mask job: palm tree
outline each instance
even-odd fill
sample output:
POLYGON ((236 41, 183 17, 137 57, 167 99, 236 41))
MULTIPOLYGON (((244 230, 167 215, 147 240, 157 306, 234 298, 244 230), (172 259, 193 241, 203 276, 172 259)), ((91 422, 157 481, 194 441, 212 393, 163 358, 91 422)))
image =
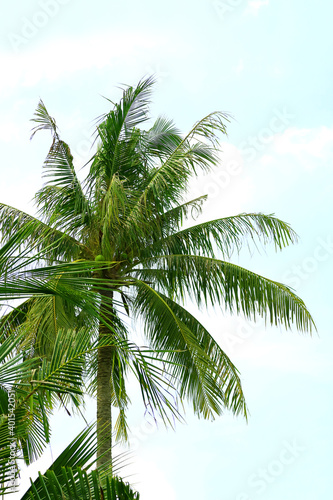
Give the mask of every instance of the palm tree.
MULTIPOLYGON (((148 110, 153 81, 149 78, 139 82, 136 88, 125 88, 121 99, 109 112, 98 119, 96 129, 96 150, 89 163, 89 173, 82 184, 77 177, 70 148, 60 137, 56 123, 41 100, 35 113, 33 135, 40 130, 50 130, 53 140, 44 165, 45 186, 36 194, 39 219, 5 205, 0 205, 0 228, 5 239, 28 222, 35 227, 31 239, 39 249, 59 241, 48 254, 49 262, 94 261, 101 267, 93 275, 109 281, 109 286, 97 287, 106 321, 98 326, 98 357, 90 359, 91 390, 97 389, 97 410, 98 434, 103 442, 97 463, 100 467, 111 458, 111 405, 118 408, 119 416, 115 426, 118 437, 127 437, 126 408, 129 402, 125 382, 128 369, 133 370, 138 379, 144 402, 151 411, 159 411, 166 423, 179 415, 174 389, 180 400, 188 400, 196 415, 212 419, 226 408, 237 414, 246 415, 246 405, 238 371, 204 326, 182 306, 184 299, 190 297, 198 306, 212 304, 231 312, 242 313, 248 318, 265 317, 270 324, 280 324, 288 329, 294 324, 300 331, 312 331, 313 321, 303 301, 288 287, 247 270, 229 261, 233 251, 240 251, 244 242, 255 241, 272 242, 278 250, 295 242, 298 238, 288 224, 270 215, 247 213, 183 227, 184 219, 201 213, 206 196, 190 200, 186 199, 189 182, 199 171, 208 171, 218 164, 218 134, 225 134, 228 117, 220 112, 213 112, 196 123, 187 135, 183 136, 171 120, 159 117, 151 127, 147 128, 148 110), (154 354, 137 349, 135 359, 129 349, 116 348, 111 342, 129 342, 130 335, 126 315, 142 322, 148 343, 154 354)), ((70 315, 73 322, 81 318, 77 311, 70 315)))

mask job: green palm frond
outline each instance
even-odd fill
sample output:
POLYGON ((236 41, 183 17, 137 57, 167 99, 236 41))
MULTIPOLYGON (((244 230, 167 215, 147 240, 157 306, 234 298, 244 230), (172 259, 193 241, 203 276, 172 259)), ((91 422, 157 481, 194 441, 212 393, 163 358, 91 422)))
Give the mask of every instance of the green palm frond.
POLYGON ((111 403, 117 408, 119 412, 114 428, 116 441, 127 442, 128 440, 128 433, 129 429, 127 421, 126 413, 130 400, 126 390, 126 370, 127 366, 122 356, 119 355, 119 350, 113 351, 111 375, 111 403))
POLYGON ((188 187, 189 179, 200 170, 207 171, 217 164, 218 158, 216 148, 216 131, 225 133, 225 126, 222 120, 228 120, 227 116, 222 113, 212 113, 196 124, 184 139, 170 141, 175 145, 170 154, 166 154, 165 159, 160 155, 159 165, 153 166, 142 184, 142 191, 127 219, 130 224, 135 224, 135 221, 148 219, 154 222, 149 211, 149 207, 154 207, 155 213, 161 213, 170 210, 183 201, 184 195, 188 187), (204 141, 199 140, 203 137, 204 141))
MULTIPOLYGON (((154 210, 141 213, 135 222, 137 226, 141 228, 141 237, 143 232, 142 230, 143 226, 146 230, 143 235, 145 239, 145 247, 140 249, 140 261, 144 260, 144 256, 159 253, 163 247, 164 239, 179 231, 184 221, 189 218, 196 219, 202 212, 202 205, 207 198, 206 194, 190 201, 177 206, 165 212, 156 214, 154 210), (144 219, 142 222, 142 216, 144 219)), ((134 224, 131 225, 129 230, 133 230, 134 224)))
MULTIPOLYGON (((202 349, 209 357, 217 376, 215 380, 216 387, 216 391, 223 400, 223 407, 230 410, 236 415, 241 415, 247 417, 247 408, 241 382, 240 376, 237 368, 204 326, 192 315, 184 308, 168 297, 160 293, 164 300, 178 317, 189 329, 194 335, 202 349)), ((180 391, 182 399, 187 397, 192 404, 195 413, 199 413, 203 410, 200 407, 199 399, 196 393, 187 392, 182 388, 182 384, 180 381, 180 391)), ((183 370, 189 370, 187 365, 179 363, 172 364, 171 369, 174 365, 176 373, 174 373, 169 367, 169 371, 176 380, 183 381, 183 370)), ((167 359, 173 360, 173 351, 167 353, 167 359)))
POLYGON ((82 394, 84 379, 86 353, 92 348, 90 329, 82 328, 83 329, 70 331, 71 330, 59 331, 52 352, 52 356, 50 360, 44 358, 38 370, 30 381, 32 388, 32 392, 36 392, 42 389, 60 394, 82 394))
MULTIPOLYGON (((108 113, 99 118, 100 123, 104 123, 111 118, 113 122, 116 141, 120 140, 127 131, 137 127, 143 123, 148 119, 148 115, 152 88, 155 82, 154 77, 148 77, 148 78, 140 80, 136 87, 128 86, 124 88, 122 97, 119 104, 111 103, 114 105, 114 109, 108 113)), ((108 99, 109 102, 112 102, 108 99)))
POLYGON ((21 329, 23 323, 26 334, 21 347, 23 350, 27 345, 29 349, 33 344, 33 355, 49 358, 53 351, 59 328, 71 328, 73 324, 65 314, 63 301, 60 296, 50 295, 27 300, 19 306, 20 312, 25 311, 24 315, 21 314, 17 315, 15 310, 3 318, 3 322, 4 326, 8 325, 8 329, 12 335, 21 329), (15 322, 17 326, 15 329, 15 322))
POLYGON ((129 87, 124 90, 122 98, 119 104, 114 104, 114 108, 108 113, 100 118, 100 122, 97 128, 97 132, 101 145, 96 154, 96 161, 93 161, 87 181, 88 190, 90 191, 95 182, 104 176, 108 179, 112 179, 113 175, 117 174, 121 177, 126 177, 130 171, 129 167, 133 167, 133 154, 135 150, 134 146, 137 142, 138 138, 135 132, 135 128, 144 123, 148 118, 148 111, 149 99, 154 81, 151 77, 139 82, 136 88, 129 87), (128 155, 129 151, 132 155, 128 155))
MULTIPOLYGON (((146 253, 148 256, 150 251, 152 255, 165 254, 181 254, 185 255, 197 254, 215 256, 217 248, 222 253, 223 257, 230 257, 234 251, 240 251, 244 243, 250 244, 252 241, 256 246, 258 243, 265 244, 273 242, 276 249, 281 249, 288 245, 297 242, 297 236, 287 223, 278 219, 272 215, 267 215, 259 213, 255 214, 240 214, 235 216, 218 219, 198 224, 167 235, 163 238, 157 239, 151 246, 146 248, 146 253)), ((162 225, 165 219, 162 217, 162 225)), ((167 222, 169 226, 168 218, 167 222)))
POLYGON ((138 270, 137 274, 140 278, 157 284, 169 293, 173 292, 175 297, 184 297, 187 293, 198 305, 208 303, 221 305, 232 313, 243 313, 245 317, 255 319, 258 315, 265 318, 272 325, 281 325, 288 329, 294 324, 298 330, 311 332, 316 326, 303 301, 287 286, 275 281, 266 278, 232 263, 202 256, 192 255, 168 255, 155 258, 154 262, 158 265, 158 269, 148 269, 138 270))
POLYGON ((102 203, 101 212, 103 223, 101 230, 102 236, 100 240, 101 250, 102 254, 106 257, 111 258, 114 254, 117 242, 118 235, 122 228, 124 221, 124 213, 126 213, 126 209, 127 201, 126 192, 124 188, 124 182, 120 180, 118 176, 114 175, 110 182, 108 189, 105 195, 102 199, 102 203))
POLYGON ((29 491, 23 498, 37 500, 56 500, 60 499, 67 500, 77 499, 84 500, 139 500, 139 494, 131 489, 130 485, 124 482, 120 479, 112 476, 101 479, 97 471, 93 471, 88 474, 86 471, 82 471, 79 467, 72 468, 64 466, 61 472, 57 477, 51 469, 43 475, 39 472, 39 490, 33 482, 29 491))
POLYGON ((44 164, 44 177, 52 178, 50 183, 36 193, 36 200, 39 208, 39 212, 48 224, 52 225, 56 224, 60 228, 65 229, 70 233, 75 234, 75 230, 82 226, 88 225, 91 218, 91 208, 89 202, 84 193, 75 171, 73 163, 73 157, 69 147, 64 141, 60 139, 54 119, 49 115, 43 102, 41 100, 36 111, 34 121, 39 124, 33 129, 32 138, 38 130, 51 130, 53 138, 52 144, 44 164))
MULTIPOLYGON (((100 301, 99 296, 96 292, 96 288, 101 288, 109 286, 110 280, 106 281, 105 279, 92 277, 92 272, 101 268, 100 264, 93 261, 80 261, 67 264, 60 264, 57 266, 49 266, 27 269, 26 264, 31 264, 36 257, 27 257, 26 261, 22 259, 22 255, 18 256, 12 254, 12 247, 6 250, 7 243, 0 251, 0 269, 2 272, 0 279, 0 300, 8 300, 29 298, 32 296, 38 297, 53 296, 58 296, 72 303, 72 305, 84 310, 96 318, 100 318, 100 301)), ((112 283, 117 287, 118 283, 116 280, 112 283)), ((105 268, 113 264, 105 263, 105 268)), ((14 236, 9 243, 13 243, 14 236)), ((122 280, 122 284, 126 283, 126 280, 122 280)))
MULTIPOLYGON (((69 397, 76 408, 80 405, 84 387, 87 355, 97 350, 98 346, 97 340, 92 343, 90 328, 83 328, 75 331, 59 331, 54 346, 51 359, 30 358, 24 361, 24 351, 7 360, 9 354, 19 347, 23 334, 15 339, 11 337, 4 340, 0 346, 0 387, 5 388, 4 398, 9 389, 15 391, 15 431, 16 441, 22 450, 25 461, 27 465, 40 456, 50 438, 49 418, 55 407, 67 401, 69 397)), ((0 455, 2 450, 9 449, 10 439, 6 411, 0 420, 0 455)), ((118 396, 118 406, 122 412, 120 425, 125 425, 125 433, 123 427, 119 431, 124 439, 127 435, 127 429, 124 403, 120 404, 118 396)), ((111 337, 111 346, 117 344, 116 339, 111 337)), ((4 468, 8 461, 8 457, 4 456, 3 464, 4 468)), ((125 393, 124 381, 121 390, 125 393)), ((122 401, 127 402, 122 393, 122 401)), ((117 396, 121 391, 117 390, 117 396)))
MULTIPOLYGON (((20 444, 27 465, 40 456, 50 438, 49 425, 49 418, 55 406, 59 405, 59 397, 62 402, 61 395, 70 396, 73 403, 78 407, 83 391, 86 352, 90 350, 91 337, 89 329, 82 330, 71 332, 67 331, 58 333, 51 359, 47 360, 34 357, 26 359, 22 351, 11 359, 5 359, 0 365, 0 384, 15 392, 15 432, 16 442, 20 444)), ((0 448, 8 448, 10 436, 5 432, 8 427, 8 422, 4 413, 0 430, 0 434, 6 440, 0 443, 0 448)), ((0 347, 1 354, 5 349, 7 343, 15 349, 19 346, 21 338, 16 339, 8 338, 0 347)))
POLYGON ((49 115, 45 106, 42 100, 40 100, 34 114, 34 118, 30 120, 38 124, 32 129, 32 133, 31 138, 32 139, 36 133, 40 130, 51 130, 52 135, 56 135, 58 130, 56 124, 55 120, 49 115))
MULTIPOLYGON (((10 384, 6 384, 6 393, 7 400, 11 394, 12 404, 11 412, 6 407, 1 411, 0 424, 0 454, 3 458, 0 461, 0 469, 5 468, 10 464, 10 460, 6 455, 6 451, 10 450, 13 443, 15 443, 15 457, 19 457, 28 465, 40 457, 50 439, 50 431, 49 418, 52 412, 54 398, 52 398, 50 392, 40 388, 34 391, 31 379, 40 370, 39 366, 39 360, 35 358, 25 358, 24 353, 20 352, 14 358, 1 363, 0 368, 0 386, 3 381, 7 381, 4 374, 11 374, 10 384), (13 367, 13 359, 17 363, 13 367), (14 419, 14 427, 11 426, 14 419)), ((6 339, 13 345, 14 345, 13 339, 6 339)))
MULTIPOLYGON (((44 474, 39 473, 38 477, 31 485, 20 500, 38 499, 39 500, 57 500, 61 498, 65 500, 81 499, 92 500, 139 500, 139 494, 133 491, 129 484, 125 482, 115 475, 117 468, 117 458, 111 466, 88 472, 96 460, 94 457, 99 447, 96 443, 95 426, 91 426, 82 431, 65 449, 44 474)), ((121 455, 118 459, 122 459, 121 455)))
MULTIPOLYGON (((137 313, 143 318, 146 334, 152 346, 160 352, 165 352, 165 359, 174 365, 170 370, 172 380, 178 389, 182 398, 187 397, 191 402, 196 414, 205 418, 211 418, 222 413, 224 407, 230 407, 238 413, 246 414, 246 409, 239 379, 235 369, 226 356, 216 364, 220 351, 215 343, 199 322, 197 322, 179 306, 169 299, 154 290, 145 283, 137 281, 136 285, 139 290, 135 303, 137 313), (163 330, 163 335, 159 334, 163 330)), ((166 372, 170 369, 167 365, 166 372)))
POLYGON ((13 458, 10 458, 9 452, 13 444, 15 445, 15 458, 20 448, 27 463, 29 463, 41 453, 48 438, 48 425, 43 420, 43 411, 47 403, 42 401, 37 406, 37 399, 34 404, 32 395, 24 403, 24 398, 29 394, 31 374, 38 368, 37 359, 25 359, 22 352, 13 355, 13 351, 17 350, 24 334, 19 337, 9 338, 0 337, 0 383, 1 395, 0 428, 0 470, 3 472, 10 469, 13 458), (31 412, 33 406, 36 410, 33 416, 31 412), (11 404, 9 409, 9 397, 11 404))
POLYGON ((164 158, 171 154, 180 144, 182 140, 181 134, 172 121, 164 117, 158 117, 154 124, 144 136, 144 154, 151 163, 151 156, 156 162, 156 158, 164 158))
POLYGON ((0 340, 0 385, 4 390, 4 388, 8 389, 14 386, 18 380, 26 378, 30 375, 33 367, 36 366, 36 360, 32 359, 22 359, 22 353, 16 353, 16 350, 24 338, 24 333, 14 338, 6 338, 1 331, 0 340))
POLYGON ((11 335, 15 337, 20 327, 26 319, 30 308, 33 303, 33 299, 28 299, 23 302, 15 307, 7 304, 3 308, 2 314, 0 318, 0 329, 4 337, 7 338, 11 335))
POLYGON ((226 131, 224 121, 230 121, 225 113, 216 112, 208 115, 194 125, 194 126, 167 158, 156 170, 153 170, 147 182, 147 186, 140 198, 147 199, 150 192, 171 196, 172 202, 179 202, 179 195, 185 191, 189 177, 197 172, 197 169, 206 171, 211 169, 217 162, 217 156, 215 150, 217 143, 217 131, 225 135, 226 131), (200 142, 201 137, 207 142, 200 142), (162 189, 167 188, 167 193, 162 189))
POLYGON ((126 181, 132 190, 139 186, 143 179, 148 173, 148 169, 141 151, 142 141, 142 133, 137 129, 127 130, 126 136, 116 143, 116 147, 109 139, 108 135, 107 122, 100 130, 101 142, 98 147, 92 163, 87 181, 88 192, 97 200, 103 198, 109 187, 111 181, 116 174, 122 181, 126 181))
POLYGON ((155 421, 158 416, 165 425, 173 427, 175 420, 183 421, 179 408, 178 393, 176 386, 176 381, 170 373, 169 367, 171 361, 166 360, 166 350, 137 348, 135 345, 131 346, 130 353, 132 360, 131 365, 131 369, 140 385, 140 389, 146 412, 154 418, 155 421))
POLYGON ((202 209, 203 204, 207 199, 207 194, 199 197, 179 205, 160 215, 159 218, 161 222, 161 226, 163 230, 163 235, 167 236, 174 233, 174 231, 180 229, 184 221, 190 218, 194 220, 201 215, 203 208, 202 209))
POLYGON ((30 252, 35 249, 38 253, 43 250, 48 246, 48 260, 51 262, 60 259, 67 261, 80 254, 89 254, 88 249, 81 243, 71 236, 42 222, 38 219, 24 212, 4 204, 0 204, 0 233, 4 242, 6 242, 16 233, 20 230, 21 246, 29 245, 30 252))

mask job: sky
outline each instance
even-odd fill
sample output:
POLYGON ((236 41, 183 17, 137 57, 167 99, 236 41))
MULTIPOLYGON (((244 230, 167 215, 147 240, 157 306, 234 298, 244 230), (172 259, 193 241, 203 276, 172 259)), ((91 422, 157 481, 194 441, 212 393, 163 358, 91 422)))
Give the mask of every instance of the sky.
MULTIPOLYGON (((31 119, 39 99, 43 100, 50 114, 55 117, 63 139, 70 144, 76 166, 81 169, 89 155, 94 118, 107 111, 109 103, 103 96, 115 101, 120 97, 122 84, 136 85, 141 78, 154 74, 156 82, 151 111, 153 117, 164 115, 172 119, 185 134, 197 120, 217 109, 231 115, 227 137, 223 137, 220 166, 213 172, 198 178, 191 188, 194 195, 209 193, 203 216, 206 220, 244 212, 273 213, 290 224, 299 236, 299 243, 276 254, 273 248, 234 255, 234 262, 267 277, 291 286, 305 302, 319 330, 312 336, 266 327, 262 321, 255 323, 227 315, 220 310, 197 311, 193 304, 188 306, 209 329, 240 371, 250 414, 248 422, 227 413, 213 422, 199 420, 186 409, 186 424, 177 424, 175 431, 153 426, 147 420, 137 395, 133 393, 130 413, 132 452, 129 479, 140 492, 140 500, 210 500, 314 500, 331 497, 332 440, 332 355, 331 286, 333 253, 332 190, 333 124, 331 2, 324 0, 316 3, 297 0, 171 0, 162 3, 150 0, 116 2, 77 0, 19 0, 6 4, 6 12, 1 18, 0 58, 1 66, 0 95, 1 201, 33 214, 32 196, 42 185, 42 165, 51 142, 47 134, 39 134, 30 142, 31 119)), ((82 422, 59 412, 54 420, 52 444, 41 461, 24 471, 20 480, 21 493, 29 485, 28 477, 45 468, 82 428, 82 422)), ((87 406, 87 419, 93 419, 93 403, 87 406)))

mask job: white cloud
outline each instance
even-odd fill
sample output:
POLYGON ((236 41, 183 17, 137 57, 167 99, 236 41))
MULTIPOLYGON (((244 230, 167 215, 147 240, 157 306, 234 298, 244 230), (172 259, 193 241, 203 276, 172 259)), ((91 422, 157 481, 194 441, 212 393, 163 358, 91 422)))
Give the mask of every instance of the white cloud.
POLYGON ((271 129, 267 128, 260 131, 256 135, 252 137, 252 142, 246 142, 238 150, 239 154, 244 157, 244 173, 246 170, 247 160, 255 165, 251 169, 252 179, 257 171, 258 178, 264 172, 268 172, 272 180, 275 175, 287 174, 288 178, 296 178, 300 172, 308 171, 329 166, 333 159, 333 129, 323 126, 313 129, 290 127, 281 132, 276 133, 271 129))
POLYGON ((331 156, 333 152, 333 130, 324 126, 317 129, 305 129, 289 128, 282 134, 276 137, 274 143, 274 148, 277 153, 294 155, 300 158, 302 157, 309 156, 314 158, 323 159, 331 156))

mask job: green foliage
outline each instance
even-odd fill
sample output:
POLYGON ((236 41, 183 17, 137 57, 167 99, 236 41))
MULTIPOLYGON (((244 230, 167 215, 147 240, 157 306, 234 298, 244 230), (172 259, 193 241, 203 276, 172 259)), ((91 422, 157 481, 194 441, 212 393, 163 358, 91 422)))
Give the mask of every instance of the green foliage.
MULTIPOLYGON (((246 407, 238 372, 221 350, 196 319, 185 314, 181 304, 188 296, 199 305, 218 305, 231 312, 242 313, 249 318, 263 317, 270 323, 311 332, 313 321, 302 300, 288 287, 258 275, 230 262, 234 251, 239 252, 243 246, 273 243, 277 250, 297 241, 297 236, 288 224, 271 215, 248 213, 183 227, 184 219, 201 213, 206 197, 188 201, 185 197, 191 178, 199 172, 211 170, 218 162, 219 135, 226 134, 227 115, 219 112, 211 113, 195 124, 187 135, 182 136, 173 123, 165 118, 158 118, 151 128, 139 129, 149 117, 149 103, 153 82, 150 78, 140 81, 136 88, 127 87, 120 102, 98 120, 96 132, 97 150, 93 156, 85 183, 79 184, 69 146, 61 140, 55 121, 48 113, 42 100, 36 109, 34 134, 42 129, 51 131, 53 141, 44 165, 45 186, 35 196, 42 222, 30 221, 33 228, 31 240, 38 249, 45 249, 62 236, 61 242, 49 252, 48 260, 68 258, 90 259, 101 265, 94 276, 110 280, 109 289, 113 291, 112 318, 114 334, 125 340, 129 338, 128 326, 122 319, 122 311, 143 319, 147 337, 161 358, 168 361, 174 388, 178 387, 179 395, 188 397, 197 413, 210 418, 225 407, 246 415, 246 407), (226 370, 229 376, 218 376, 226 370), (229 379, 234 381, 230 390, 229 379)), ((131 361, 120 349, 113 362, 118 374, 114 376, 113 401, 122 414, 124 436, 125 432, 124 409, 128 400, 125 389, 126 370, 131 361)), ((26 224, 26 215, 3 206, 2 229, 5 239, 10 228, 18 229, 26 224)), ((52 301, 57 323, 62 326, 67 319, 75 325, 78 318, 63 301, 52 301)), ((151 396, 143 395, 147 405, 156 400, 151 396)), ((55 331, 50 317, 48 331, 55 331)))
POLYGON ((62 467, 61 472, 57 476, 51 469, 43 475, 39 472, 39 488, 38 490, 33 482, 28 494, 27 492, 21 500, 59 500, 57 499, 70 500, 76 499, 85 500, 139 500, 139 493, 133 491, 130 486, 117 477, 106 477, 102 482, 97 471, 93 471, 88 474, 86 471, 82 471, 79 467, 72 468, 68 467, 62 467))
MULTIPOLYGON (((69 146, 61 138, 56 123, 41 100, 35 113, 33 135, 44 129, 52 133, 52 143, 44 164, 43 172, 46 182, 35 196, 39 219, 0 203, 0 229, 4 243, 0 251, 0 298, 26 300, 2 318, 1 326, 4 339, 17 339, 16 352, 24 362, 38 359, 33 378, 17 372, 22 398, 22 416, 28 412, 26 404, 30 401, 33 431, 22 437, 22 448, 28 461, 38 454, 49 438, 48 419, 60 395, 76 407, 81 404, 84 383, 91 394, 96 395, 100 365, 96 352, 112 352, 106 361, 111 370, 111 388, 107 388, 112 405, 119 411, 115 426, 117 439, 127 440, 128 431, 126 413, 129 402, 126 383, 129 371, 136 375, 146 408, 159 414, 167 426, 176 418, 182 419, 179 408, 186 399, 197 415, 210 419, 227 409, 238 415, 248 416, 239 373, 227 355, 200 322, 182 306, 189 296, 199 307, 210 305, 254 319, 261 316, 270 324, 311 332, 314 322, 303 301, 287 286, 247 270, 231 262, 234 252, 240 252, 243 247, 273 244, 277 251, 297 241, 297 235, 288 224, 272 215, 245 213, 184 227, 184 220, 197 218, 201 214, 206 196, 190 200, 186 198, 191 179, 201 172, 209 172, 219 163, 219 139, 226 134, 227 115, 220 112, 211 113, 196 123, 184 137, 171 120, 161 117, 149 128, 149 105, 153 82, 150 78, 124 89, 122 99, 98 120, 95 134, 96 150, 88 164, 89 171, 83 184, 78 180, 69 146), (143 325, 148 347, 138 347, 128 325, 127 316, 137 319, 143 325)), ((71 471, 61 470, 55 478, 52 471, 40 479, 39 488, 33 495, 47 495, 47 488, 66 498, 82 485, 99 495, 99 476, 72 467, 71 471)), ((0 392, 0 407, 6 408, 6 392, 0 392)), ((103 495, 110 495, 107 484, 103 495)))
POLYGON ((37 499, 38 500, 56 500, 60 499, 71 500, 76 499, 85 500, 139 500, 139 494, 133 491, 130 486, 114 475, 116 464, 113 464, 113 473, 111 473, 112 468, 110 467, 99 470, 88 471, 96 460, 94 457, 98 449, 96 441, 96 433, 94 425, 81 432, 66 448, 53 463, 49 469, 43 474, 39 473, 38 477, 31 485, 27 492, 22 496, 21 500, 37 499))
MULTIPOLYGON (((86 358, 98 349, 98 340, 91 336, 91 325, 102 317, 93 287, 102 285, 101 280, 91 279, 91 286, 87 286, 83 274, 91 271, 91 264, 80 262, 68 265, 37 267, 38 260, 46 257, 42 252, 30 257, 27 249, 19 256, 20 247, 30 235, 31 226, 27 225, 10 238, 0 250, 0 300, 4 302, 11 298, 31 297, 2 317, 0 327, 0 494, 9 494, 13 467, 18 474, 18 457, 22 457, 28 465, 39 458, 51 436, 49 420, 55 408, 70 401, 75 408, 80 406, 85 388, 86 358), (68 326, 68 312, 63 309, 73 305, 88 314, 89 323, 75 330, 68 326), (43 330, 49 336, 45 339, 42 334, 43 330), (58 286, 52 283, 56 279, 58 286)), ((75 491, 79 492, 77 498, 87 498, 134 499, 139 498, 127 485, 113 475, 117 470, 117 459, 112 464, 112 473, 103 471, 87 473, 82 467, 96 454, 96 433, 89 428, 68 446, 46 474, 33 484, 27 498, 63 498, 75 498, 75 491), (80 490, 84 481, 87 485, 86 492, 80 490)), ((113 337, 112 345, 116 344, 113 337)))

